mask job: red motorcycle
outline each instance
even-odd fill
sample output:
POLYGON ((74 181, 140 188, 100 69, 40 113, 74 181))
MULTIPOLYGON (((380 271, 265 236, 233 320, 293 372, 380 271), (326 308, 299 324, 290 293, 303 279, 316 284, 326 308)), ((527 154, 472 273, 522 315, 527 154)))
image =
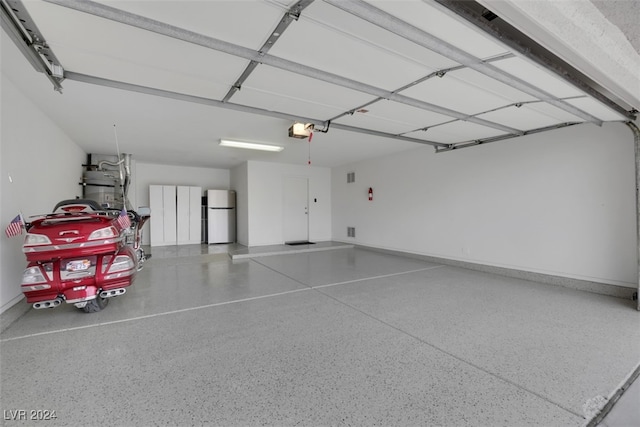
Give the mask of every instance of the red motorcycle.
POLYGON ((44 215, 26 224, 27 234, 22 248, 29 263, 24 273, 21 288, 27 300, 35 309, 54 308, 65 302, 72 304, 88 313, 100 311, 108 304, 110 298, 123 295, 132 284, 146 257, 141 246, 141 229, 150 216, 148 212, 139 212, 102 208, 96 201, 88 199, 64 200, 57 204, 52 214, 44 215))

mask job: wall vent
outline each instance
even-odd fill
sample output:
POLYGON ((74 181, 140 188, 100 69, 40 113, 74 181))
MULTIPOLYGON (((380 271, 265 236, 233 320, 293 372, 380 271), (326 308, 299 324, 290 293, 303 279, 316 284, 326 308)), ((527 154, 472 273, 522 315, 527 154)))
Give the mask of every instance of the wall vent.
POLYGON ((351 172, 347 173, 347 183, 354 183, 355 181, 355 172, 351 172))
POLYGON ((350 237, 355 238, 355 227, 347 227, 347 237, 350 237))

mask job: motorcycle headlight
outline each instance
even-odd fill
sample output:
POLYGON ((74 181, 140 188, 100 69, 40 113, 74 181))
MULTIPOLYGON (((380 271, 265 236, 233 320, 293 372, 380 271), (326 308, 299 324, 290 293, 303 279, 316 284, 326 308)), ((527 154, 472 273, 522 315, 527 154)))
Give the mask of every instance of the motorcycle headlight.
POLYGON ((115 228, 111 226, 105 228, 99 229, 94 231, 89 235, 88 240, 97 240, 111 238, 118 236, 118 234, 115 228))
POLYGON ((24 242, 24 246, 28 246, 47 245, 51 244, 50 240, 46 235, 27 233, 24 242))

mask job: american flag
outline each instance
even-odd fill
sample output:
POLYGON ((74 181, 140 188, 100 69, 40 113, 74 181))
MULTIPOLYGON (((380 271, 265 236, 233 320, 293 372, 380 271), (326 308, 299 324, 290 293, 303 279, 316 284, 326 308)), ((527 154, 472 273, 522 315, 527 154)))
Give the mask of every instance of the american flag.
POLYGON ((128 215, 127 212, 124 207, 123 207, 117 219, 118 224, 124 229, 131 227, 131 223, 128 215))
POLYGON ((21 215, 19 214, 14 218, 6 228, 5 231, 6 235, 10 238, 22 234, 23 226, 24 225, 22 219, 21 215))

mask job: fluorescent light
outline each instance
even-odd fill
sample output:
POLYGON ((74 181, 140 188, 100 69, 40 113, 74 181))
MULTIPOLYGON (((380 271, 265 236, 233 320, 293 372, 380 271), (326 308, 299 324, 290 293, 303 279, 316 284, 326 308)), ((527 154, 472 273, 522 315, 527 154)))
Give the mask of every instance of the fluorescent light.
POLYGON ((259 150, 268 151, 279 152, 285 148, 281 146, 262 144, 240 141, 220 140, 220 146, 224 146, 238 148, 259 150))

